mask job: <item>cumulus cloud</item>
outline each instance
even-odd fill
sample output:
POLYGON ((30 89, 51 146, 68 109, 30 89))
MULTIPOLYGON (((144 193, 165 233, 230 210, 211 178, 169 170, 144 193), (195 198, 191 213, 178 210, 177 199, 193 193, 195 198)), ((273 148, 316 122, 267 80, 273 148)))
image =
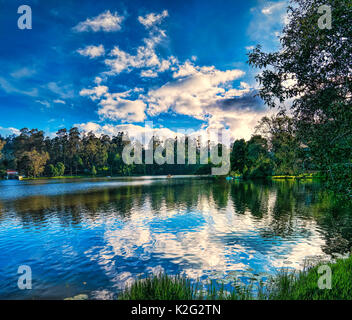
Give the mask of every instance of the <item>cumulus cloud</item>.
POLYGON ((104 55, 105 54, 105 50, 103 45, 96 46, 92 45, 88 46, 84 47, 86 48, 76 50, 78 53, 84 56, 86 56, 92 59, 93 58, 99 57, 104 55))
POLYGON ((140 75, 142 76, 140 77, 153 78, 154 78, 158 76, 158 73, 152 70, 143 70, 140 75))
POLYGON ((173 75, 176 80, 168 83, 157 89, 149 91, 147 99, 149 104, 148 113, 154 115, 167 111, 171 108, 178 113, 189 115, 202 120, 207 113, 207 107, 220 99, 227 97, 228 90, 223 85, 234 80, 244 75, 244 72, 236 69, 223 71, 217 70, 214 66, 208 67, 199 67, 194 65, 188 61, 184 65, 180 66, 177 72, 173 75))
POLYGON ((141 122, 145 120, 145 112, 146 105, 143 101, 139 100, 130 100, 123 98, 118 94, 108 94, 105 99, 103 99, 99 102, 102 107, 98 110, 98 114, 104 119, 116 120, 120 120, 128 122, 141 122))
POLYGON ((108 92, 108 88, 107 86, 99 85, 91 89, 83 89, 80 91, 80 95, 83 96, 88 96, 93 100, 100 98, 100 97, 108 92))
POLYGON ((88 18, 84 21, 76 25, 73 29, 78 32, 92 31, 95 32, 101 31, 110 32, 118 31, 121 29, 121 25, 125 17, 119 15, 117 12, 112 13, 108 10, 93 18, 88 18))
MULTIPOLYGON (((95 78, 95 85, 91 88, 81 90, 80 95, 85 96, 96 102, 98 107, 97 112, 101 120, 106 120, 126 123, 141 122, 145 121, 147 113, 151 118, 166 112, 185 115, 203 121, 203 126, 197 134, 202 134, 209 129, 231 128, 233 138, 249 138, 256 123, 267 112, 260 98, 254 96, 256 92, 250 85, 242 81, 239 85, 235 85, 235 81, 246 75, 243 71, 238 69, 219 70, 214 66, 197 66, 195 56, 181 63, 176 57, 172 56, 163 59, 158 53, 157 49, 166 37, 165 32, 158 27, 162 20, 169 14, 165 10, 160 14, 150 14, 137 18, 148 30, 149 36, 143 39, 143 44, 138 47, 134 53, 124 51, 119 46, 115 46, 109 53, 108 57, 104 62, 110 68, 95 78), (132 71, 138 71, 141 78, 157 78, 160 72, 167 72, 171 79, 165 83, 141 93, 138 87, 126 91, 113 93, 105 83, 109 76, 132 71)), ((100 125, 92 123, 87 123, 85 129, 90 127, 91 131, 112 133, 119 126, 100 125)), ((139 132, 138 128, 127 124, 125 128, 139 132)), ((174 136, 174 132, 167 132, 174 136)), ((273 8, 269 10, 277 10, 273 8)))
POLYGON ((127 98, 134 92, 138 92, 141 90, 137 87, 136 90, 129 90, 125 92, 114 93, 110 93, 108 86, 98 85, 92 89, 84 89, 80 91, 80 96, 86 96, 90 97, 92 101, 99 100, 98 104, 100 108, 99 108, 97 112, 102 119, 107 119, 116 121, 118 120, 124 122, 140 122, 144 121, 146 116, 145 114, 146 104, 141 100, 131 100, 127 98))
POLYGON ((163 58, 158 55, 156 51, 157 47, 167 38, 165 31, 160 29, 157 25, 161 23, 162 19, 169 15, 165 9, 161 14, 152 13, 138 19, 147 29, 151 28, 148 33, 148 37, 143 39, 143 44, 137 47, 135 54, 130 53, 123 50, 118 46, 116 46, 110 51, 109 55, 110 57, 105 60, 105 64, 111 69, 104 74, 113 75, 119 74, 122 72, 129 72, 135 69, 143 69, 140 73, 141 77, 149 78, 156 77, 159 73, 164 72, 172 68, 178 61, 173 55, 166 58, 163 58))
POLYGON ((208 110, 211 116, 208 120, 208 129, 225 127, 229 129, 233 139, 237 139, 242 138, 249 139, 253 132, 254 128, 258 122, 264 115, 268 115, 271 111, 273 114, 275 110, 269 111, 260 98, 256 95, 257 91, 252 89, 246 92, 247 89, 243 89, 239 95, 232 98, 218 100, 214 105, 210 106, 208 110))
POLYGON ((150 37, 143 39, 144 45, 139 46, 135 55, 131 54, 122 50, 117 46, 114 47, 109 54, 112 58, 105 60, 105 64, 111 68, 108 74, 116 75, 124 71, 128 72, 134 69, 149 69, 141 73, 142 76, 148 76, 156 74, 160 72, 163 72, 169 69, 171 65, 175 64, 177 60, 175 57, 171 56, 166 59, 159 58, 156 52, 156 46, 165 38, 165 34, 158 32, 159 33, 150 35, 150 37))
POLYGON ((147 28, 151 28, 151 27, 161 23, 161 22, 164 18, 168 16, 168 12, 169 11, 165 10, 163 12, 159 14, 151 13, 143 17, 141 16, 138 17, 138 21, 147 28))
POLYGON ((0 136, 6 137, 12 135, 18 135, 20 134, 20 130, 17 129, 12 127, 7 127, 9 128, 1 127, 0 125, 0 136))

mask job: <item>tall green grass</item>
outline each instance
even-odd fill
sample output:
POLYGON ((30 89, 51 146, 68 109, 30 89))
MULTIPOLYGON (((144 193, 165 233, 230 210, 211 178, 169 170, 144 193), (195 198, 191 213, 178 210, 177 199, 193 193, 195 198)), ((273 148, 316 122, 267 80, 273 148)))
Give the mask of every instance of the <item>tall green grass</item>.
POLYGON ((160 274, 158 275, 154 275, 148 278, 138 280, 124 290, 117 298, 121 300, 229 300, 244 300, 252 298, 251 290, 251 286, 243 287, 239 286, 230 292, 225 290, 224 285, 220 284, 210 283, 204 288, 203 284, 197 281, 191 281, 191 280, 181 276, 169 276, 166 274, 160 274))
POLYGON ((331 289, 319 289, 318 284, 319 279, 325 272, 319 275, 318 270, 321 263, 307 270, 294 273, 284 272, 273 278, 266 291, 266 298, 273 300, 352 300, 352 256, 347 259, 340 259, 335 262, 326 264, 331 268, 331 289))
POLYGON ((346 300, 352 300, 352 257, 349 258, 336 260, 336 263, 328 263, 332 272, 332 280, 331 289, 319 289, 318 284, 318 279, 323 275, 318 273, 319 264, 314 267, 308 268, 303 271, 295 272, 282 271, 270 279, 265 283, 252 283, 248 285, 239 285, 235 283, 233 288, 228 291, 220 284, 209 283, 206 287, 198 281, 193 281, 180 276, 170 276, 162 274, 143 279, 138 280, 124 290, 118 297, 118 299, 127 300, 256 300, 346 300))

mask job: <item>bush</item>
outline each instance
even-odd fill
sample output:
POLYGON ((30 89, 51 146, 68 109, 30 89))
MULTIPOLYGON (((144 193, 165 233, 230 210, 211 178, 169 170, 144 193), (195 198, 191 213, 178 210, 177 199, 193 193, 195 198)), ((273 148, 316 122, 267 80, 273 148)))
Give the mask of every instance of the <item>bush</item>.
POLYGON ((57 176, 63 176, 65 171, 65 166, 62 162, 58 162, 56 166, 57 174, 57 176))
POLYGON ((58 175, 57 172, 57 168, 52 164, 50 164, 47 168, 47 173, 50 177, 54 177, 58 175))

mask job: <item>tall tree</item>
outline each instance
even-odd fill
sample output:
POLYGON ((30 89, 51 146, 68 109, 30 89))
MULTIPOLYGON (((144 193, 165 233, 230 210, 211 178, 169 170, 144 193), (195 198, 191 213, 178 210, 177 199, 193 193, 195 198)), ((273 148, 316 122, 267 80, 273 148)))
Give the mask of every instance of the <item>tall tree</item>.
POLYGON ((244 139, 240 139, 235 141, 232 147, 231 156, 230 154, 231 164, 231 170, 236 172, 242 174, 244 173, 244 169, 246 162, 247 145, 245 140, 244 139))
POLYGON ((288 22, 284 29, 280 40, 281 46, 277 52, 264 53, 258 45, 249 55, 249 65, 263 69, 257 78, 261 85, 260 95, 269 106, 283 108, 285 103, 290 103, 297 127, 297 133, 302 142, 309 147, 312 157, 319 167, 326 175, 328 183, 333 189, 350 197, 352 196, 352 131, 351 127, 352 121, 352 2, 344 0, 291 0, 291 4, 288 9, 288 22), (320 22, 329 18, 329 10, 326 11, 324 18, 321 8, 331 8, 331 27, 320 22))
POLYGON ((6 143, 6 141, 1 139, 0 137, 0 160, 2 157, 2 153, 1 152, 4 147, 6 143))
POLYGON ((273 157, 274 167, 275 174, 282 175, 291 175, 298 174, 305 170, 305 165, 307 165, 305 157, 305 148, 301 144, 296 134, 295 121, 283 113, 280 113, 272 117, 266 116, 262 118, 256 127, 256 132, 258 132, 268 140, 269 145, 269 149, 273 157))
POLYGON ((42 173, 43 173, 44 169, 45 169, 45 165, 49 159, 49 155, 47 152, 41 151, 43 152, 38 152, 38 151, 34 149, 31 151, 25 151, 19 161, 19 165, 22 170, 28 176, 32 177, 36 177, 42 173))

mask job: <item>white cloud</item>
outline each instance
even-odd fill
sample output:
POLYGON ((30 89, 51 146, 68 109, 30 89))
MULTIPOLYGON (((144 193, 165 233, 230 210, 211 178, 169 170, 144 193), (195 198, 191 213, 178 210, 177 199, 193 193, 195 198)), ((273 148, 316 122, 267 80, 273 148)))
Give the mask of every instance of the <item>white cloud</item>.
POLYGON ((287 7, 289 4, 289 0, 285 0, 277 2, 268 2, 265 6, 261 5, 251 9, 252 19, 250 23, 247 31, 249 38, 257 43, 262 45, 265 51, 271 51, 279 46, 279 42, 278 35, 280 35, 284 25, 288 22, 287 7))
POLYGON ((57 99, 53 101, 54 103, 59 104, 66 104, 66 102, 60 99, 57 99))
POLYGON ((108 88, 107 86, 99 85, 91 89, 83 89, 80 91, 80 95, 83 96, 90 96, 90 97, 93 101, 99 98, 108 92, 108 88))
POLYGON ((62 85, 55 82, 51 82, 47 84, 47 88, 54 93, 55 93, 61 97, 59 98, 65 99, 74 97, 74 92, 71 85, 62 85))
POLYGON ((103 45, 96 46, 92 45, 88 46, 84 47, 86 48, 76 50, 78 53, 84 56, 87 56, 92 59, 93 58, 99 57, 104 55, 105 54, 105 50, 103 45))
POLYGON ((139 100, 130 100, 122 98, 117 94, 110 94, 104 99, 100 101, 101 108, 98 110, 98 114, 104 119, 116 120, 120 120, 124 122, 140 122, 144 121, 146 117, 145 114, 146 105, 143 101, 139 100))
MULTIPOLYGON (((235 87, 233 82, 246 74, 240 69, 219 70, 212 66, 199 66, 195 64, 196 56, 181 63, 173 56, 164 59, 159 56, 156 49, 166 37, 165 32, 156 27, 167 14, 164 11, 161 15, 152 14, 138 18, 141 23, 150 29, 148 37, 143 39, 143 44, 137 48, 135 53, 126 52, 118 46, 114 47, 109 54, 109 58, 103 62, 111 69, 95 77, 95 87, 81 90, 80 95, 89 97, 98 104, 97 112, 101 120, 106 120, 123 122, 144 122, 147 114, 153 117, 165 112, 186 115, 204 121, 202 131, 215 128, 230 128, 234 138, 249 138, 257 121, 266 113, 262 104, 252 97, 246 97, 254 90, 250 85, 242 81, 239 86, 235 87), (102 85, 102 81, 106 82, 109 76, 131 71, 140 69, 139 75, 143 78, 156 78, 160 72, 168 72, 174 79, 159 87, 154 87, 142 94, 139 88, 128 90, 123 92, 111 93, 107 85, 102 85)), ((98 132, 112 132, 115 127, 106 125, 102 126, 97 124, 87 123, 98 132)), ((136 127, 128 126, 139 132, 136 127)))
POLYGON ((151 27, 161 23, 161 22, 164 18, 168 16, 168 11, 166 10, 165 9, 162 13, 158 14, 152 13, 148 14, 144 17, 140 16, 138 17, 138 21, 147 28, 151 28, 151 27))
POLYGON ((266 15, 270 15, 274 13, 276 11, 283 10, 281 9, 286 8, 287 4, 287 2, 286 1, 282 1, 280 2, 272 3, 272 2, 261 10, 262 13, 266 15))
POLYGON ((188 60, 185 63, 179 66, 178 65, 178 70, 174 72, 173 77, 176 78, 188 76, 193 74, 197 73, 197 70, 194 64, 188 60))
POLYGON ((218 70, 213 67, 200 67, 194 66, 191 62, 186 61, 173 76, 176 80, 168 83, 157 89, 149 91, 147 98, 149 106, 148 113, 152 115, 156 115, 160 113, 165 112, 172 108, 177 113, 189 115, 199 119, 203 119, 207 113, 206 107, 220 99, 226 98, 227 90, 224 85, 244 75, 244 72, 238 69, 222 71, 218 70))
POLYGON ((35 88, 29 90, 25 90, 19 89, 17 85, 10 83, 9 81, 2 77, 0 77, 0 88, 2 88, 5 92, 10 94, 13 93, 30 96, 34 97, 38 96, 38 90, 39 89, 35 88))
MULTIPOLYGON (((248 84, 242 81, 239 88, 234 88, 232 82, 245 74, 239 69, 221 71, 212 66, 206 66, 200 67, 187 60, 184 64, 178 66, 173 74, 174 80, 169 82, 158 88, 150 90, 145 94, 135 95, 142 90, 138 88, 118 93, 109 93, 109 88, 100 84, 101 80, 95 81, 97 85, 91 89, 83 89, 79 94, 83 96, 88 96, 94 101, 98 101, 98 113, 101 119, 126 122, 141 122, 145 120, 146 116, 145 112, 152 116, 171 110, 179 114, 187 115, 206 122, 202 130, 213 129, 230 128, 232 138, 249 138, 257 121, 265 114, 265 110, 249 97, 238 100, 233 99, 244 97, 254 89, 248 84)), ((112 130, 112 127, 105 127, 105 130, 112 130)), ((153 75, 144 73, 143 76, 151 76, 153 75)), ((96 128, 101 130, 100 126, 96 128)))
POLYGON ((142 76, 140 77, 154 78, 158 76, 158 73, 152 70, 143 70, 140 75, 142 76))
POLYGON ((31 76, 36 73, 36 70, 30 68, 24 67, 19 69, 18 69, 14 71, 9 75, 14 78, 27 78, 31 76))
POLYGON ((0 125, 0 136, 7 137, 5 136, 14 135, 12 134, 18 135, 20 134, 20 130, 17 129, 12 127, 7 127, 9 128, 1 127, 0 125))
POLYGON ((107 119, 115 121, 119 120, 123 122, 140 122, 144 121, 146 116, 145 114, 146 104, 141 100, 132 100, 126 99, 134 92, 139 92, 141 88, 136 88, 136 90, 129 90, 125 92, 115 93, 109 93, 109 88, 106 86, 99 85, 91 89, 85 89, 81 90, 80 95, 83 96, 88 96, 94 101, 99 100, 98 104, 100 107, 97 112, 102 119, 107 119))
POLYGON ((44 100, 38 100, 34 101, 36 102, 46 107, 46 108, 50 108, 51 106, 49 102, 44 100))
POLYGON ((118 15, 117 11, 112 14, 109 10, 108 10, 93 18, 88 18, 84 21, 75 26, 73 29, 78 32, 91 31, 95 32, 102 31, 108 32, 119 31, 121 28, 121 24, 125 17, 118 15))
POLYGON ((171 65, 176 63, 177 59, 175 57, 171 56, 166 59, 160 59, 157 54, 155 50, 156 45, 160 43, 166 36, 162 33, 157 33, 159 34, 154 34, 149 37, 144 39, 144 45, 138 47, 135 56, 122 50, 116 45, 109 55, 114 58, 105 60, 105 64, 110 67, 110 71, 106 73, 114 75, 125 71, 129 72, 133 69, 140 69, 144 68, 150 70, 141 74, 150 74, 154 73, 163 72, 169 69, 171 65))

